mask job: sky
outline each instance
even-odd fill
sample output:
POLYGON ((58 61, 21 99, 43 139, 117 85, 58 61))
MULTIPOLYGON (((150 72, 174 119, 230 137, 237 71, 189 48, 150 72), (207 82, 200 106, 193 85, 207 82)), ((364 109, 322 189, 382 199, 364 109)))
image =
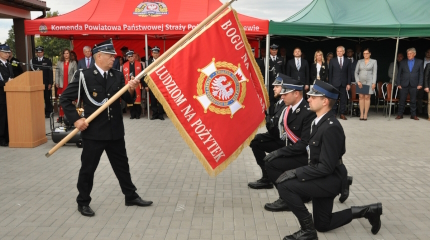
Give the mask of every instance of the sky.
MULTIPOLYGON (((282 21, 303 8, 313 0, 238 0, 233 3, 233 8, 243 14, 263 19, 267 19, 277 21, 282 21)), ((64 14, 74 10, 89 2, 89 0, 44 0, 51 9, 51 11, 57 11, 61 14, 64 14)), ((14 22, 10 19, 0 19, 0 42, 4 43, 8 36, 8 32, 14 22)), ((42 14, 41 12, 32 12, 32 20, 42 14)), ((221 2, 225 2, 228 0, 221 0, 221 2)))

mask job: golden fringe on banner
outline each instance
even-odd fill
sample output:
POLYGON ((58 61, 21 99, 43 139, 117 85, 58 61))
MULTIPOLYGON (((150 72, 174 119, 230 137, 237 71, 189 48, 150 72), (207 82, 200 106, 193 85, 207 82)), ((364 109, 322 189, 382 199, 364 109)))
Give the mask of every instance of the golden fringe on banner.
MULTIPOLYGON (((244 147, 247 147, 254 138, 259 128, 265 126, 265 120, 262 121, 254 132, 237 148, 233 154, 222 163, 217 168, 213 169, 187 132, 178 119, 162 94, 159 90, 153 79, 150 76, 155 70, 149 73, 148 73, 144 80, 146 82, 156 98, 162 105, 168 117, 169 117, 181 136, 196 156, 210 176, 214 177, 216 176, 228 167, 228 165, 234 161, 238 157, 242 151, 244 147)), ((261 72, 256 62, 254 57, 251 57, 251 62, 253 65, 254 69, 258 69, 257 73, 260 80, 260 85, 262 87, 267 109, 269 105, 268 94, 264 84, 262 85, 261 79, 263 79, 261 72)), ((177 52, 184 48, 189 42, 197 37, 201 34, 213 24, 217 20, 221 18, 231 11, 229 9, 216 18, 217 19, 200 32, 191 38, 180 48, 175 52, 177 52)), ((244 31, 242 26, 238 20, 237 13, 233 10, 235 18, 239 25, 241 32, 242 39, 247 39, 244 31)), ((248 42, 246 40, 246 44, 245 44, 248 55, 252 56, 252 51, 248 42)), ((173 54, 164 60, 162 63, 158 63, 158 65, 162 65, 175 55, 173 54)))

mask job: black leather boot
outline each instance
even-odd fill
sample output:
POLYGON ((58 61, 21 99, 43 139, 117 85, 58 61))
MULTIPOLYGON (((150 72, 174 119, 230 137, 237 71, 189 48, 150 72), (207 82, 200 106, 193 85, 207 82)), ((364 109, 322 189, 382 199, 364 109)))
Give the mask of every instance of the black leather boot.
POLYGON ((284 237, 283 240, 318 240, 318 237, 316 229, 315 229, 312 217, 312 214, 309 214, 309 216, 303 219, 299 220, 300 226, 301 224, 301 229, 291 235, 287 236, 284 237))
POLYGON ((347 200, 347 199, 349 196, 349 189, 351 184, 352 186, 353 178, 352 176, 348 176, 347 179, 347 183, 348 181, 347 186, 343 193, 342 191, 340 198, 339 197, 339 201, 342 203, 347 200))
POLYGON ((273 188, 273 184, 271 182, 268 178, 262 177, 262 178, 256 181, 257 182, 252 182, 248 183, 248 186, 253 189, 271 189, 273 188))
POLYGON ((364 218, 368 219, 369 222, 372 226, 371 231, 373 234, 377 234, 381 227, 381 222, 380 217, 382 214, 382 203, 375 203, 377 204, 373 204, 364 206, 355 206, 351 207, 351 210, 353 219, 364 218))
POLYGON ((288 206, 288 205, 285 201, 280 198, 279 199, 272 203, 266 203, 264 207, 267 211, 277 212, 284 211, 291 211, 288 206))

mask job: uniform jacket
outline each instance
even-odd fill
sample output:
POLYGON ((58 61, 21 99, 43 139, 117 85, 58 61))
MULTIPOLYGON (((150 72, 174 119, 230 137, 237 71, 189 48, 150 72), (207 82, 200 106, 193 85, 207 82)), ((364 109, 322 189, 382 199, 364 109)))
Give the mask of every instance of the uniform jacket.
MULTIPOLYGON (((82 58, 82 59, 78 61, 77 69, 88 69, 87 66, 86 57, 82 58)), ((90 64, 89 68, 92 68, 94 66, 95 62, 93 57, 91 57, 90 64)))
MULTIPOLYGON (((59 88, 63 88, 63 86, 64 80, 63 82, 64 76, 64 62, 60 61, 58 61, 56 71, 56 82, 59 86, 59 88)), ((77 69, 77 65, 75 61, 69 61, 68 72, 68 83, 71 83, 73 79, 74 73, 75 73, 77 69)))
MULTIPOLYGON (((316 115, 315 113, 309 110, 309 105, 304 98, 302 101, 296 109, 296 110, 288 115, 287 122, 289 128, 296 136, 300 138, 298 142, 294 144, 289 140, 287 140, 287 146, 283 147, 284 148, 279 149, 283 156, 295 156, 305 154, 307 153, 306 148, 307 147, 310 134, 310 127, 313 120, 315 119, 316 115)), ((282 115, 280 121, 283 121, 283 117, 282 115)))
POLYGON ((290 59, 286 65, 286 75, 289 76, 294 79, 297 80, 301 81, 303 84, 308 85, 309 83, 309 67, 308 62, 304 59, 300 59, 300 67, 298 71, 297 69, 296 62, 296 58, 292 58, 294 59, 290 59))
MULTIPOLYGON (((355 70, 357 66, 357 64, 359 60, 353 59, 353 63, 352 61, 350 69, 351 73, 350 72, 351 76, 351 82, 356 82, 355 77, 355 70)), ((351 59, 348 59, 347 57, 347 59, 351 61, 351 59)))
POLYGON ((414 67, 413 65, 412 71, 409 70, 408 59, 405 59, 400 62, 396 81, 398 86, 404 87, 408 87, 409 85, 412 87, 422 86, 423 84, 423 61, 420 59, 415 58, 414 67))
MULTIPOLYGON (((299 181, 305 181, 316 180, 315 183, 319 184, 318 178, 323 178, 334 173, 336 176, 335 181, 342 181, 346 180, 347 173, 344 164, 339 165, 339 161, 345 153, 345 135, 342 127, 332 111, 329 111, 321 118, 317 125, 312 126, 312 132, 309 138, 309 165, 301 167, 296 169, 296 174, 299 181)), ((332 189, 331 192, 335 194, 340 193, 341 189, 332 189)), ((324 189, 327 189, 327 186, 320 186, 324 189)), ((338 184, 332 184, 338 186, 338 184)))
MULTIPOLYGON (((306 85, 313 85, 314 82, 317 78, 317 72, 318 74, 317 68, 317 64, 315 63, 313 63, 310 72, 310 76, 309 83, 306 85)), ((324 62, 321 66, 319 76, 320 74, 320 80, 326 82, 327 77, 328 73, 328 68, 327 63, 324 62)))
POLYGON ((14 78, 12 67, 9 63, 6 67, 0 60, 0 72, 2 80, 0 80, 0 104, 6 104, 6 93, 4 92, 4 88, 5 84, 9 81, 9 78, 14 78))
POLYGON ((47 85, 49 85, 49 84, 53 85, 53 76, 52 63, 50 59, 45 57, 44 56, 41 62, 40 60, 39 62, 38 57, 36 57, 30 60, 30 66, 33 72, 34 71, 39 71, 39 70, 43 71, 43 83, 47 90, 47 85))
MULTIPOLYGON (((124 130, 122 111, 120 103, 120 99, 118 99, 99 115, 90 123, 88 128, 81 133, 82 139, 103 140, 115 140, 123 138, 125 133, 124 130)), ((111 69, 108 74, 108 78, 106 81, 95 66, 86 70, 82 70, 90 96, 97 102, 101 102, 106 98, 110 98, 121 89, 125 86, 124 76, 121 72, 111 69)), ((78 120, 80 117, 77 113, 76 106, 71 103, 78 98, 79 80, 79 71, 77 71, 72 81, 63 93, 60 99, 60 103, 64 110, 67 119, 72 123, 78 120)), ((81 84, 81 100, 83 100, 84 112, 86 118, 96 111, 99 107, 91 103, 87 97, 81 84)), ((129 91, 126 91, 121 97, 126 103, 131 104, 135 101, 134 96, 130 95, 129 91)))
POLYGON ((19 63, 20 61, 14 57, 12 57, 9 61, 10 65, 11 64, 13 71, 14 78, 15 78, 24 72, 23 71, 23 70, 20 64, 19 63))
POLYGON ((278 124, 281 114, 283 110, 286 106, 283 100, 282 102, 281 100, 280 104, 276 104, 274 110, 273 114, 269 115, 269 119, 266 120, 266 127, 269 133, 276 138, 279 138, 279 133, 278 124))
MULTIPOLYGON (((269 70, 268 68, 269 74, 269 86, 270 86, 268 90, 269 95, 269 99, 271 103, 274 103, 276 101, 274 97, 274 93, 272 85, 278 73, 284 73, 284 59, 280 57, 276 56, 274 62, 271 57, 270 55, 269 60, 269 70)), ((264 63, 266 63, 265 61, 268 59, 264 59, 264 63)))
POLYGON ((351 63, 347 57, 343 57, 343 64, 342 68, 340 68, 340 64, 337 55, 330 60, 329 67, 329 83, 335 87, 341 87, 339 86, 345 87, 351 84, 352 75, 351 68, 351 63))
POLYGON ((265 78, 265 67, 263 59, 259 58, 255 58, 255 59, 260 70, 262 74, 263 78, 264 80, 265 78))

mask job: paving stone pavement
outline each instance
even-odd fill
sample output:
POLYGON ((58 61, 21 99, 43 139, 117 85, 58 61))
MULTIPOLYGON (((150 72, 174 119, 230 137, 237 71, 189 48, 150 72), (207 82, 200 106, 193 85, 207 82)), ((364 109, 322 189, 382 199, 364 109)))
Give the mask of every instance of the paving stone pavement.
MULTIPOLYGON (((251 190, 246 184, 259 178, 261 174, 250 149, 246 148, 236 161, 216 178, 209 177, 197 159, 180 136, 168 118, 164 121, 151 121, 147 119, 131 120, 125 114, 126 141, 132 178, 142 198, 155 201, 153 206, 144 208, 134 206, 126 207, 116 178, 104 153, 95 175, 91 206, 96 211, 96 217, 88 218, 79 214, 75 200, 77 193, 76 185, 80 163, 80 150, 73 144, 66 145, 48 159, 43 155, 55 145, 48 136, 48 143, 32 149, 0 148, 0 239, 140 239, 171 240, 202 239, 225 240, 234 239, 277 240, 299 229, 298 222, 291 212, 274 213, 263 210, 264 203, 275 201, 278 197, 276 190, 251 190)), ((430 122, 425 119, 414 121, 408 118, 388 121, 382 115, 372 112, 366 122, 353 118, 341 122, 344 127, 347 139, 347 151, 344 157, 344 162, 354 179, 349 199, 343 204, 335 200, 334 212, 351 206, 369 204, 379 201, 383 203, 382 228, 377 235, 370 234, 370 225, 365 219, 353 220, 350 224, 332 231, 318 234, 320 240, 353 240, 430 239, 430 157, 427 153, 429 145, 430 122)))

